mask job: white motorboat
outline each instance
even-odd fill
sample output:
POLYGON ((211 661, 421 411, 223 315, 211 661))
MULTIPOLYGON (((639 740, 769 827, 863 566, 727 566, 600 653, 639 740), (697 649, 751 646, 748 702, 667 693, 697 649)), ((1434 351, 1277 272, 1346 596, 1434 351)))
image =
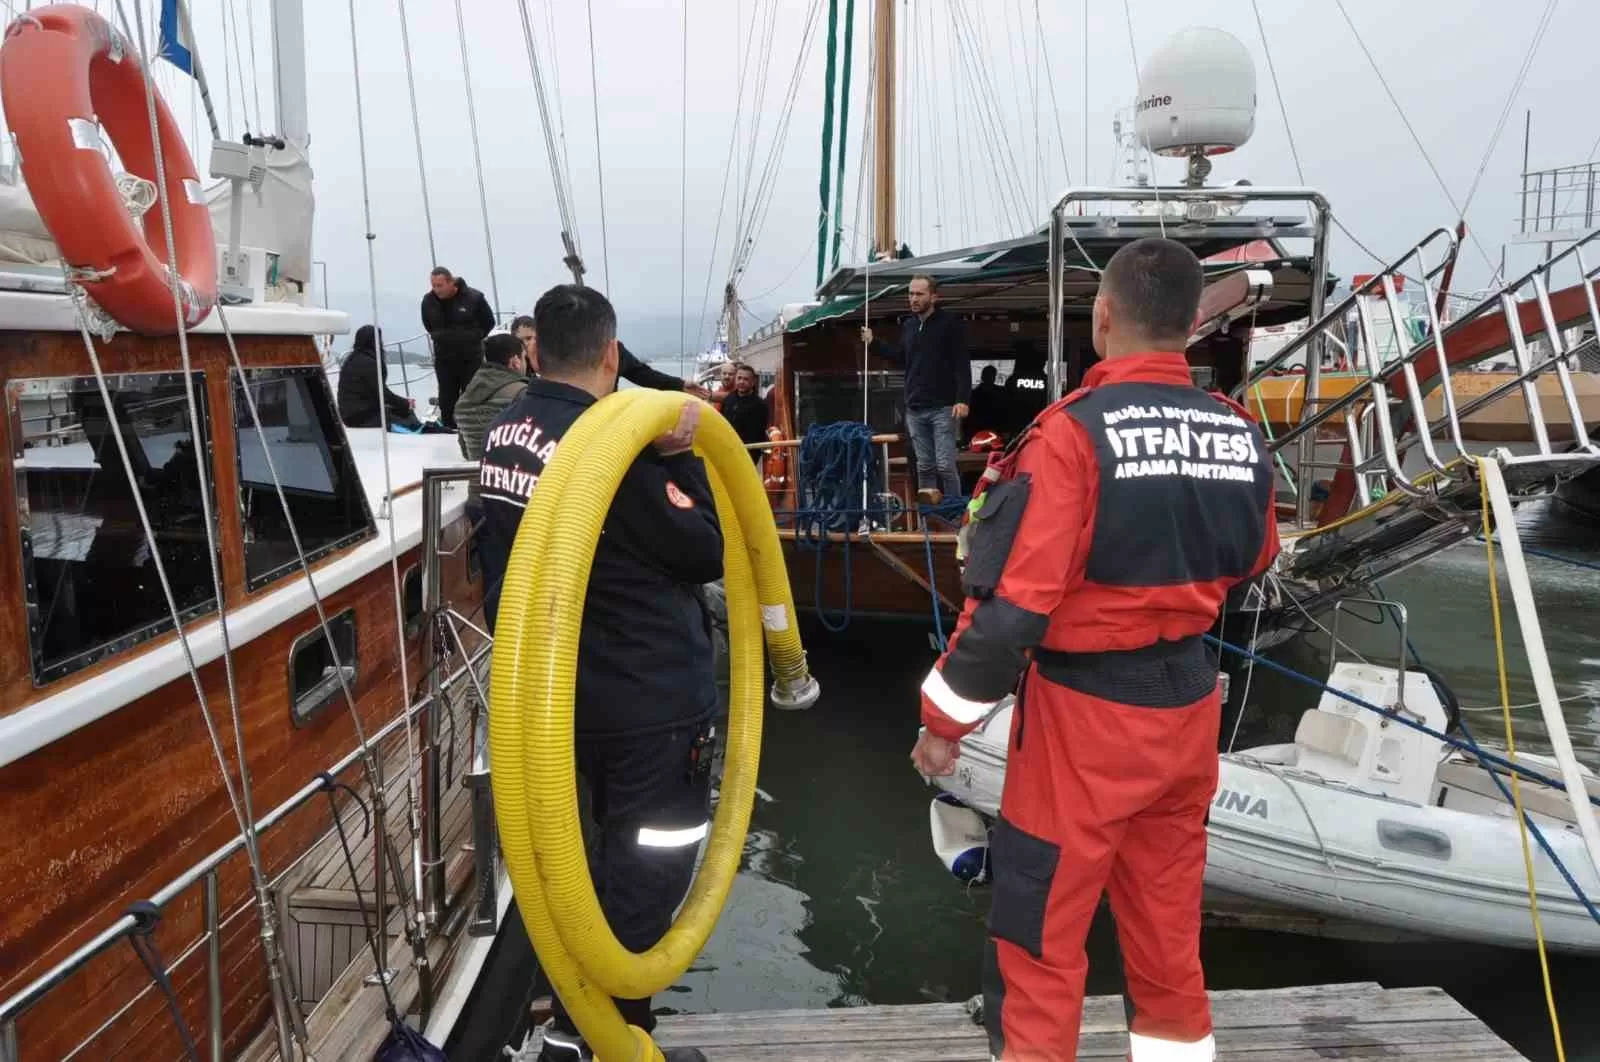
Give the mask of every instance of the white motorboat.
MULTIPOLYGON (((1206 885, 1213 891, 1352 921, 1451 939, 1518 947, 1535 946, 1520 832, 1515 812, 1496 784, 1511 781, 1437 739, 1325 692, 1319 704, 1302 716, 1293 742, 1221 755, 1219 785, 1210 812, 1206 885)), ((1007 702, 963 742, 955 774, 934 781, 944 791, 930 809, 936 849, 959 878, 982 881, 986 820, 998 813, 1011 731, 1011 707, 1007 702)), ((1427 674, 1343 661, 1334 665, 1330 686, 1443 732, 1449 720, 1439 691, 1427 674)), ((1600 876, 1586 847, 1566 792, 1526 778, 1520 782, 1522 804, 1587 897, 1600 897, 1600 876)), ((1600 929, 1551 860, 1530 838, 1544 939, 1552 949, 1600 953, 1600 929)), ((1556 774, 1555 760, 1520 754, 1521 765, 1549 776, 1556 774)))

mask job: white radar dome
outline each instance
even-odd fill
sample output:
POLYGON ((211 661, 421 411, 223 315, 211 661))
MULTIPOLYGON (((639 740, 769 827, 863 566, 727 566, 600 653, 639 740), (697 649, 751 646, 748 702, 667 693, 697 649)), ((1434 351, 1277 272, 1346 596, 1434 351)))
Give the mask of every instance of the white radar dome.
POLYGON ((1140 74, 1140 96, 1136 104, 1135 127, 1138 140, 1156 154, 1176 157, 1223 154, 1244 145, 1253 134, 1256 99, 1255 68, 1250 51, 1233 35, 1215 28, 1197 27, 1178 31, 1148 58, 1140 74))

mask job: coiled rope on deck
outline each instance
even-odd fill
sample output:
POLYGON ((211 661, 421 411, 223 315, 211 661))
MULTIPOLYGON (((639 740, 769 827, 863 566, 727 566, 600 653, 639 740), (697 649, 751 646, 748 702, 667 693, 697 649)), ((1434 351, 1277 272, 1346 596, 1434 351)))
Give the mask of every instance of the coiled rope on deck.
POLYGON ((881 489, 881 476, 873 458, 871 426, 858 422, 841 422, 810 426, 799 447, 796 477, 797 508, 794 513, 797 547, 814 551, 814 613, 825 628, 834 633, 844 632, 852 617, 853 591, 852 538, 863 520, 871 517, 871 504, 881 489), (830 532, 843 534, 844 602, 835 619, 828 616, 822 604, 823 554, 828 545, 830 532))

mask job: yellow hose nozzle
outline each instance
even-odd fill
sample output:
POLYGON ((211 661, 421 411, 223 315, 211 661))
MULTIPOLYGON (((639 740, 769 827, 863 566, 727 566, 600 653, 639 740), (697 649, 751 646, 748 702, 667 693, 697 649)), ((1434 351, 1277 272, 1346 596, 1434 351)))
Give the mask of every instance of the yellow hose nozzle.
POLYGON ((734 429, 719 415, 700 420, 694 448, 706 460, 722 530, 730 648, 730 713, 724 775, 704 859, 674 925, 655 946, 640 954, 624 948, 609 927, 591 881, 578 814, 574 749, 575 677, 583 607, 594 550, 617 487, 640 451, 674 426, 689 395, 639 389, 615 393, 598 402, 571 426, 539 479, 511 550, 499 605, 490 689, 489 746, 495 809, 507 871, 532 943, 565 1008, 601 1062, 646 1062, 663 1057, 646 1033, 625 1023, 611 998, 645 998, 673 985, 698 955, 713 929, 740 863, 754 798, 761 737, 763 640, 775 675, 771 698, 779 708, 808 708, 821 693, 808 671, 775 524, 763 484, 734 429))

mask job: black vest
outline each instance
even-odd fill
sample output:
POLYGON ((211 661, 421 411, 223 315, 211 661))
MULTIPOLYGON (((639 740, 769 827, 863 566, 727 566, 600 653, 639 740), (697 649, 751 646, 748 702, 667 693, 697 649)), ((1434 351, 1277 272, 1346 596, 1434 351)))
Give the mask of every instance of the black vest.
POLYGON ((1098 466, 1099 494, 1086 572, 1087 581, 1110 586, 1156 587, 1248 578, 1264 545, 1273 480, 1270 457, 1258 428, 1239 412, 1192 386, 1126 381, 1094 388, 1069 402, 1062 410, 1084 427, 1094 444, 1098 466))

